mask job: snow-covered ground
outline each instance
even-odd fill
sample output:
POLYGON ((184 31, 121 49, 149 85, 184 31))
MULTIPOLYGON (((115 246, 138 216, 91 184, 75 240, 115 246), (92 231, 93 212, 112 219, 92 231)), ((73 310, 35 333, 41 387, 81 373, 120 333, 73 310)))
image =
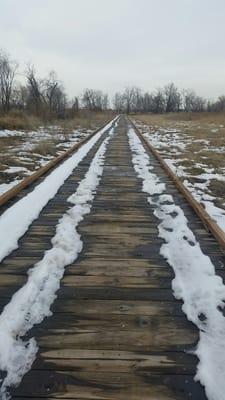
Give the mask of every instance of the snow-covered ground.
POLYGON ((106 127, 102 129, 88 141, 78 149, 75 153, 56 168, 38 185, 29 193, 19 201, 5 211, 0 217, 0 261, 18 247, 18 241, 24 234, 30 225, 39 215, 44 206, 52 199, 67 178, 77 166, 79 163, 107 129, 111 126, 113 122, 110 122, 106 127))
MULTIPOLYGON (((0 227, 1 237, 4 233, 5 244, 1 252, 1 259, 17 246, 17 240, 26 230, 33 219, 37 217, 42 207, 54 194, 66 178, 84 157, 102 135, 107 128, 111 128, 108 135, 98 149, 84 178, 80 183, 75 193, 66 200, 74 205, 59 219, 56 229, 56 233, 52 240, 52 248, 45 253, 41 261, 28 271, 28 279, 26 284, 14 294, 11 300, 0 315, 0 370, 6 372, 6 376, 3 380, 0 391, 2 399, 7 399, 7 388, 20 382, 25 373, 29 370, 35 358, 37 351, 37 345, 34 337, 28 341, 23 340, 24 335, 36 324, 40 323, 45 317, 51 315, 50 307, 56 297, 56 292, 59 288, 61 279, 64 273, 65 266, 75 261, 83 245, 81 238, 76 229, 80 221, 90 212, 93 199, 103 171, 104 157, 108 143, 115 130, 110 123, 85 144, 72 156, 55 170, 32 192, 9 209, 0 218, 0 227), (38 205, 33 212, 34 204, 38 205), (21 212, 25 207, 26 213, 21 212), (15 230, 15 217, 17 222, 15 230)), ((2 237, 0 241, 2 247, 2 237)))
POLYGON ((0 131, 0 195, 17 184, 25 177, 33 173, 37 169, 49 162, 53 158, 79 141, 94 130, 87 129, 79 129, 68 131, 64 131, 61 127, 51 126, 47 128, 42 127, 35 131, 26 132, 24 131, 7 131, 9 130, 0 131))
MULTIPOLYGON (((218 154, 222 155, 225 154, 225 147, 212 145, 211 141, 208 139, 194 137, 194 136, 176 128, 169 128, 151 127, 140 122, 134 121, 145 137, 160 153, 170 167, 182 180, 185 185, 192 193, 196 200, 203 204, 206 210, 222 229, 225 231, 225 193, 224 189, 225 175, 225 170, 223 162, 221 166, 217 162, 215 167, 214 158, 218 154), (215 183, 217 191, 215 194, 215 183)), ((215 133, 214 130, 213 128, 210 132, 215 133)))
POLYGON ((165 242, 161 247, 160 252, 174 270, 175 277, 172 282, 172 286, 175 297, 183 301, 183 309, 188 319, 194 323, 199 329, 200 338, 195 352, 199 359, 196 377, 204 386, 209 400, 225 400, 225 319, 223 315, 223 310, 225 306, 225 286, 221 278, 215 274, 215 269, 209 257, 203 253, 193 233, 188 226, 187 221, 181 208, 175 204, 173 197, 167 194, 166 186, 155 173, 148 156, 140 140, 133 129, 131 127, 128 133, 129 141, 132 152, 132 161, 135 169, 138 175, 143 181, 143 186, 142 190, 149 195, 148 200, 151 205, 155 208, 154 214, 159 219, 159 237, 163 238, 165 242))

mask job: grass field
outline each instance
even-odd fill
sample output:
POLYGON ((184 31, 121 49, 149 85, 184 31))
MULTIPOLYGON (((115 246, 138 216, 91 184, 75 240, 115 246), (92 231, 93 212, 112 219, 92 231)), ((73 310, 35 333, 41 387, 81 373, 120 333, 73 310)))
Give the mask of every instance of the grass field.
POLYGON ((218 220, 222 218, 225 208, 225 114, 221 113, 179 113, 175 114, 157 115, 137 115, 133 117, 138 126, 148 139, 159 151, 170 166, 183 181, 196 197, 211 213, 218 220))
POLYGON ((9 129, 0 129, 0 194, 11 188, 11 187, 43 165, 69 147, 80 140, 86 135, 90 134, 94 130, 99 127, 112 117, 112 113, 102 113, 86 112, 79 112, 76 117, 72 119, 52 121, 44 123, 36 118, 31 117, 27 117, 22 114, 18 115, 11 114, 6 117, 9 129), (26 122, 22 124, 23 119, 26 122))

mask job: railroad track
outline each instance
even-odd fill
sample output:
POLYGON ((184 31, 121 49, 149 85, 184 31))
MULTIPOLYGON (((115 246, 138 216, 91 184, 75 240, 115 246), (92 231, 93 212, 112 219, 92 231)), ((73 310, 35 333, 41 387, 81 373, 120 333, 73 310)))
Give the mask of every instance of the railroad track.
MULTIPOLYGON (((173 225, 168 226, 168 219, 162 219, 170 213, 165 207, 172 207, 170 215, 172 222, 179 216, 179 224, 185 223, 182 212, 188 221, 181 239, 187 242, 187 251, 197 251, 197 262, 213 263, 219 276, 223 277, 224 255, 217 241, 206 229, 194 210, 177 188, 140 134, 141 144, 137 140, 137 132, 127 117, 121 116, 105 129, 60 188, 54 198, 50 200, 20 239, 18 247, 3 258, 0 270, 0 343, 5 341, 5 346, 0 346, 0 365, 2 369, 2 399, 7 398, 9 392, 13 399, 65 399, 178 400, 185 399, 206 400, 205 389, 195 378, 199 358, 193 352, 199 341, 199 331, 206 329, 207 313, 199 313, 197 323, 188 313, 190 307, 188 295, 177 299, 178 282, 181 278, 175 257, 179 252, 180 239, 176 236, 170 241, 173 225), (27 272, 38 262, 35 271, 41 268, 42 272, 29 273, 29 279, 27 284, 27 272), (175 297, 171 286, 175 275, 178 280, 174 286, 175 297), (45 251, 53 257, 43 261, 45 251), (182 299, 186 303, 185 314, 182 310, 182 299), (146 169, 147 157, 151 167, 150 171, 146 169), (172 204, 171 195, 177 205, 172 204), (193 236, 188 237, 190 229, 193 236), (174 250, 173 243, 179 247, 174 250)), ((10 210, 5 203, 4 210, 10 210)))

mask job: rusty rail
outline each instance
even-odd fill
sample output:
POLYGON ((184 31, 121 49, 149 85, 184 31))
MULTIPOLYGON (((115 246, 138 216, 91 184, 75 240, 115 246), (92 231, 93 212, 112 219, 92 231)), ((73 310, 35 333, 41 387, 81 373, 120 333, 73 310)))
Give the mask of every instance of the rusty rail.
POLYGON ((159 153, 149 142, 142 134, 133 122, 129 118, 129 120, 135 131, 141 140, 155 157, 156 157, 160 164, 167 174, 172 180, 179 191, 184 197, 200 219, 203 223, 205 227, 215 238, 223 249, 225 250, 225 233, 218 225, 210 216, 205 210, 201 204, 195 199, 189 190, 185 187, 183 183, 172 170, 165 161, 159 153))
POLYGON ((4 193, 0 196, 0 207, 6 203, 17 195, 24 189, 34 182, 38 180, 39 178, 59 164, 77 150, 85 143, 89 140, 108 124, 108 123, 113 120, 110 119, 104 124, 89 135, 83 139, 78 143, 75 144, 70 148, 63 153, 53 159, 44 166, 40 168, 35 172, 31 175, 24 179, 18 184, 4 193))

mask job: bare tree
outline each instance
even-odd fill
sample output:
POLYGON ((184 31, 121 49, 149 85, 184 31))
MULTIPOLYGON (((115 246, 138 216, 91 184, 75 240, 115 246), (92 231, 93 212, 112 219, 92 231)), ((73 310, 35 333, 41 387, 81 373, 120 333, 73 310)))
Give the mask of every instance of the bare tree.
POLYGON ((142 94, 140 89, 136 87, 128 87, 121 93, 116 93, 115 97, 114 98, 114 102, 119 110, 125 112, 128 114, 132 112, 137 112, 141 110, 143 105, 143 99, 142 94))
POLYGON ((85 108, 89 110, 93 110, 95 106, 94 101, 93 92, 95 92, 91 89, 85 89, 82 96, 82 103, 84 107, 85 108))
POLYGON ((167 112, 176 112, 180 110, 181 102, 181 96, 178 89, 174 84, 175 83, 171 83, 167 85, 166 85, 164 89, 165 99, 165 105, 166 103, 165 110, 167 112))
POLYGON ((51 114, 52 116, 55 110, 55 104, 57 95, 58 87, 59 89, 59 84, 55 71, 51 71, 48 76, 43 82, 44 96, 45 101, 47 105, 50 116, 51 114))
POLYGON ((221 112, 225 111, 225 96, 220 96, 217 101, 212 104, 211 105, 211 111, 220 112, 221 112))
POLYGON ((13 109, 26 110, 27 106, 28 91, 26 86, 19 84, 18 84, 13 87, 13 89, 11 99, 11 106, 13 109))
POLYGON ((199 96, 197 96, 195 92, 191 90, 184 90, 183 93, 183 105, 184 111, 189 112, 201 112, 206 110, 208 106, 209 107, 210 107, 210 103, 207 104, 206 100, 199 96))
POLYGON ((28 96, 27 101, 27 106, 30 111, 36 113, 34 114, 40 115, 42 111, 43 108, 44 98, 42 91, 43 91, 43 81, 38 78, 37 78, 34 66, 30 65, 29 64, 26 71, 27 87, 28 96))
POLYGON ((187 90, 183 90, 183 108, 185 112, 192 112, 194 109, 196 96, 195 92, 189 89, 187 90))
POLYGON ((164 94, 162 89, 157 89, 156 93, 152 95, 152 112, 157 114, 165 112, 165 99, 164 94))
MULTIPOLYGON (((28 111, 45 118, 63 118, 75 115, 81 107, 89 111, 103 111, 109 108, 109 99, 107 94, 100 90, 85 89, 80 99, 80 104, 77 96, 68 102, 66 93, 63 84, 58 78, 55 72, 51 71, 44 79, 39 78, 33 66, 29 65, 25 73, 26 81, 26 85, 22 85, 16 82, 15 78, 18 66, 3 50, 0 50, 0 112, 5 113, 9 111, 11 107, 21 110, 28 111)), ((225 111, 225 96, 221 96, 215 101, 205 99, 198 95, 191 89, 181 91, 172 83, 170 83, 162 89, 158 89, 154 92, 144 92, 139 88, 134 86, 125 88, 122 92, 115 94, 113 101, 114 108, 118 112, 132 113, 145 112, 155 113, 174 112, 182 110, 186 112, 195 112, 210 111, 221 112, 225 111)))
POLYGON ((131 105, 131 111, 134 112, 139 112, 143 110, 143 98, 142 93, 140 88, 134 87, 132 88, 131 105))
POLYGON ((75 112, 79 111, 80 107, 79 103, 79 99, 76 95, 76 98, 75 96, 71 103, 71 109, 75 112))
POLYGON ((145 112, 152 112, 153 110, 153 97, 151 93, 150 95, 147 91, 145 94, 144 92, 142 103, 142 111, 145 112))
POLYGON ((200 96, 196 96, 195 99, 193 109, 192 111, 195 112, 202 112, 206 111, 206 100, 200 96))
POLYGON ((129 114, 132 110, 132 102, 133 92, 133 88, 131 88, 127 87, 124 92, 123 95, 123 99, 124 109, 127 114, 129 114))
POLYGON ((108 93, 107 95, 106 93, 102 95, 102 110, 107 110, 109 107, 109 102, 108 93))
POLYGON ((54 95, 53 109, 55 113, 58 118, 65 118, 66 107, 67 105, 67 97, 64 89, 62 85, 61 85, 56 88, 54 95))
POLYGON ((108 104, 108 95, 102 92, 101 90, 85 89, 82 96, 82 103, 84 107, 85 108, 92 111, 101 111, 107 108, 108 104))
POLYGON ((66 96, 64 88, 62 84, 58 79, 56 73, 53 71, 51 71, 48 76, 48 77, 43 80, 43 99, 48 113, 48 117, 58 116, 59 117, 64 117, 66 104, 66 96))
POLYGON ((2 50, 0 50, 0 106, 1 110, 5 113, 9 111, 10 110, 10 106, 15 79, 15 75, 18 67, 18 64, 10 59, 7 53, 2 50))
POLYGON ((116 112, 120 113, 124 112, 124 110, 123 97, 121 93, 117 92, 118 93, 115 93, 113 100, 113 105, 116 112))

